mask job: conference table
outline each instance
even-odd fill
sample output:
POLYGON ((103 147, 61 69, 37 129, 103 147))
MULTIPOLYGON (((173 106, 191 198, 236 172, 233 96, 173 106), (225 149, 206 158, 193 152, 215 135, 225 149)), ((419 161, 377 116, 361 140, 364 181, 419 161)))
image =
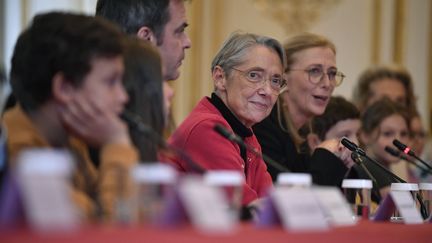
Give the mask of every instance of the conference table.
POLYGON ((190 225, 184 225, 168 228, 163 228, 152 226, 141 225, 135 226, 127 226, 115 225, 117 226, 98 225, 83 227, 74 231, 66 233, 38 233, 26 228, 2 230, 0 230, 0 242, 5 243, 25 242, 42 243, 58 242, 62 243, 77 242, 81 243, 94 242, 149 242, 162 243, 167 242, 184 243, 204 242, 227 243, 239 243, 243 242, 252 243, 257 242, 261 243, 294 242, 345 242, 349 243, 360 242, 364 243, 373 242, 432 242, 432 224, 428 223, 416 225, 408 225, 400 223, 361 221, 354 226, 334 227, 325 231, 291 232, 284 229, 280 226, 275 226, 264 228, 260 228, 250 223, 243 223, 239 225, 231 232, 222 234, 201 232, 190 225))

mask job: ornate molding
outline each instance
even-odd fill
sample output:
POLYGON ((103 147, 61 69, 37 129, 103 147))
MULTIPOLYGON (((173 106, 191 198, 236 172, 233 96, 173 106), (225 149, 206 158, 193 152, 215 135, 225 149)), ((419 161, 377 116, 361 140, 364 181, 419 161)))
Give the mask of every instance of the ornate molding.
POLYGON ((256 8, 268 15, 281 24, 284 28, 287 34, 298 32, 306 31, 315 23, 319 20, 321 16, 326 14, 341 1, 339 0, 252 0, 256 8))

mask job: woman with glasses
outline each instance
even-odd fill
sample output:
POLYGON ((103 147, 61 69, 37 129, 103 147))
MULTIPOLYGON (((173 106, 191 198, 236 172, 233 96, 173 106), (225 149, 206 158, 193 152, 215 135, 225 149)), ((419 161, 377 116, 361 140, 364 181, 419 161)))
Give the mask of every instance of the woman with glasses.
MULTIPOLYGON (((306 124, 315 116, 323 114, 335 87, 341 84, 345 76, 336 67, 336 49, 333 43, 324 37, 314 34, 306 33, 291 38, 285 43, 284 47, 287 57, 287 67, 285 74, 287 85, 281 93, 277 103, 273 109, 271 115, 260 123, 254 126, 254 131, 263 149, 263 153, 267 155, 277 163, 292 172, 304 172, 312 174, 314 183, 328 185, 339 185, 348 169, 339 158, 347 158, 349 153, 337 140, 329 140, 322 142, 311 156, 301 149, 301 144, 305 141, 299 134, 299 129, 306 124)), ((281 171, 268 163, 268 170, 275 181, 281 171)))
MULTIPOLYGON (((236 32, 225 41, 213 60, 211 69, 214 86, 214 91, 210 97, 204 97, 168 140, 170 144, 190 155, 203 170, 218 170, 222 169, 239 171, 244 174, 245 182, 243 186, 243 192, 242 205, 249 205, 264 195, 272 184, 271 178, 267 171, 266 166, 260 155, 261 148, 251 128, 255 124, 261 121, 269 115, 281 91, 285 87, 284 72, 286 65, 286 57, 283 47, 277 40, 267 37, 253 34, 236 32), (229 132, 237 134, 250 149, 246 149, 218 134, 214 129, 217 124, 223 127, 229 132)), ((177 157, 173 162, 180 171, 193 171, 196 166, 177 157)))

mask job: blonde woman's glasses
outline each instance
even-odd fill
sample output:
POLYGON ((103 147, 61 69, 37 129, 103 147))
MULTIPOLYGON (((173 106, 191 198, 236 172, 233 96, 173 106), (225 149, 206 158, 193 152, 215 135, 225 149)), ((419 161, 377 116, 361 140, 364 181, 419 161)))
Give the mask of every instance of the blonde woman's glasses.
POLYGON ((313 67, 315 68, 305 69, 289 69, 289 71, 303 71, 307 73, 308 75, 309 81, 314 84, 318 84, 323 78, 326 74, 328 78, 334 85, 334 86, 338 86, 342 84, 342 82, 345 77, 343 73, 336 70, 331 70, 327 72, 326 72, 321 68, 313 67))

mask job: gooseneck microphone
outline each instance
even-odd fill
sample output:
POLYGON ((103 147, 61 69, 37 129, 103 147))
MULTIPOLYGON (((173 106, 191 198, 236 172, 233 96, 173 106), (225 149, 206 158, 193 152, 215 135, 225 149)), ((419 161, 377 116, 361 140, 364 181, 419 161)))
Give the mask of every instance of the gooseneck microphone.
POLYGON ((367 175, 372 181, 376 186, 377 182, 375 178, 367 168, 364 164, 361 156, 358 152, 354 151, 352 151, 351 157, 353 160, 355 162, 362 167, 362 168, 366 173, 367 175))
MULTIPOLYGON (((346 138, 343 138, 341 142, 343 145, 353 152, 356 152, 365 157, 365 158, 373 163, 390 176, 395 179, 401 183, 407 183, 407 182, 390 171, 383 166, 378 162, 370 157, 360 148, 354 143, 346 138)), ((420 205, 420 212, 424 220, 428 217, 428 213, 425 205, 423 201, 422 197, 419 193, 415 195, 417 195, 417 199, 420 205)))
POLYGON ((272 159, 268 156, 264 154, 259 152, 254 148, 245 143, 242 138, 226 129, 223 125, 219 124, 214 125, 214 130, 219 134, 230 141, 231 141, 237 144, 242 148, 253 153, 253 154, 258 156, 261 158, 269 165, 281 172, 290 172, 290 170, 281 165, 272 159))
POLYGON ((366 155, 365 151, 361 149, 358 145, 348 139, 344 137, 343 137, 341 141, 342 145, 343 145, 350 150, 350 151, 355 152, 362 156, 366 156, 366 155))
POLYGON ((364 150, 363 150, 354 143, 346 138, 342 138, 341 143, 346 147, 353 152, 355 152, 359 153, 359 155, 363 156, 368 160, 375 164, 377 166, 383 171, 390 176, 396 180, 402 183, 407 183, 404 180, 390 171, 378 162, 367 155, 364 150))
POLYGON ((432 171, 429 169, 425 168, 409 158, 403 154, 399 151, 392 148, 388 146, 384 147, 385 151, 392 155, 401 159, 411 164, 412 164, 418 168, 424 173, 432 174, 432 171))
POLYGON ((137 129, 142 134, 149 137, 152 141, 156 142, 159 147, 168 151, 172 152, 181 159, 184 160, 193 172, 204 173, 206 170, 196 162, 187 154, 183 151, 177 148, 166 143, 164 138, 163 138, 155 131, 150 127, 143 122, 140 116, 130 111, 126 110, 119 116, 130 126, 137 129))
POLYGON ((412 149, 398 140, 396 139, 393 140, 393 145, 395 145, 399 150, 405 154, 406 154, 413 157, 414 158, 429 169, 430 170, 432 170, 432 167, 418 156, 416 154, 412 149))

